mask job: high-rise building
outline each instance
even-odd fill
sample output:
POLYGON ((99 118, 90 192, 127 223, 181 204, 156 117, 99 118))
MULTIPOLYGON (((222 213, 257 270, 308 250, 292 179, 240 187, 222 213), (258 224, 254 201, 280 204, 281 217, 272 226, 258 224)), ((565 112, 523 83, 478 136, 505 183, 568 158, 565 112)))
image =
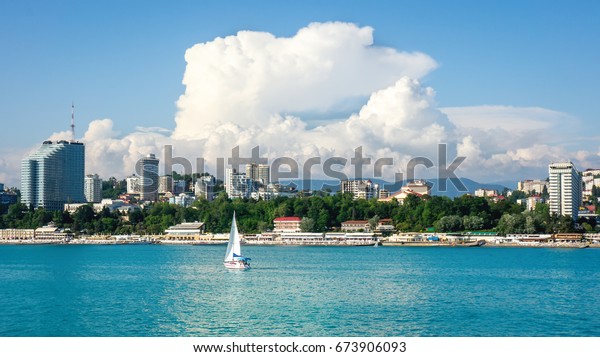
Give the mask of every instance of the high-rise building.
POLYGON ((158 187, 159 183, 158 168, 159 161, 154 154, 148 154, 147 156, 139 160, 136 165, 136 171, 140 177, 140 200, 145 201, 158 201, 158 187))
POLYGON ((84 194, 87 202, 92 202, 96 203, 102 201, 102 181, 100 177, 96 174, 87 174, 84 180, 84 194))
POLYGON ((22 195, 21 202, 35 208, 42 207, 49 210, 62 210, 65 203, 71 203, 84 202, 85 147, 83 143, 72 141, 44 141, 41 147, 22 161, 21 172, 21 191, 22 195))
POLYGON ((140 177, 136 176, 130 176, 126 178, 127 192, 127 194, 139 194, 140 192, 140 177))
POLYGON ((267 164, 260 164, 253 163, 249 164, 246 164, 246 176, 254 182, 261 186, 266 186, 270 181, 270 166, 267 164))
POLYGON ((163 194, 168 192, 173 193, 173 179, 171 175, 163 175, 165 176, 160 176, 159 181, 159 193, 163 194))
POLYGON ((245 173, 240 173, 231 167, 226 170, 225 187, 227 193, 230 198, 249 198, 253 188, 252 181, 245 173))
POLYGON ((560 163, 551 163, 549 166, 549 206, 550 212, 560 215, 567 215, 576 220, 578 215, 582 192, 581 187, 581 176, 572 162, 562 162, 560 163))
POLYGON ((369 199, 373 198, 377 196, 377 192, 378 186, 374 184, 369 180, 342 180, 340 183, 341 192, 344 193, 349 192, 353 194, 354 199, 369 199))

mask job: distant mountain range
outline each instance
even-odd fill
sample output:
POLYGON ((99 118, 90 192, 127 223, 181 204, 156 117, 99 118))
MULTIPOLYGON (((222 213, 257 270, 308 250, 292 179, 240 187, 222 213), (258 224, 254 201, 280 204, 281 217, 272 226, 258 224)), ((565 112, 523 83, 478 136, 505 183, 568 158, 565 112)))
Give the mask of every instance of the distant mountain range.
MULTIPOLYGON (((505 189, 514 189, 514 183, 509 182, 489 183, 480 183, 467 178, 460 178, 460 183, 455 184, 449 179, 446 180, 444 190, 444 179, 426 179, 432 186, 431 195, 441 196, 456 197, 468 193, 473 194, 475 190, 480 188, 496 190, 500 193, 505 189), (461 187, 461 182, 464 187, 461 187)), ((313 190, 329 189, 333 192, 339 191, 340 187, 338 180, 323 180, 315 179, 310 181, 294 180, 286 181, 282 180, 281 184, 292 184, 296 186, 298 190, 308 189, 313 190)), ((399 190, 405 183, 405 181, 393 184, 380 179, 369 179, 373 182, 378 184, 393 193, 399 190)))

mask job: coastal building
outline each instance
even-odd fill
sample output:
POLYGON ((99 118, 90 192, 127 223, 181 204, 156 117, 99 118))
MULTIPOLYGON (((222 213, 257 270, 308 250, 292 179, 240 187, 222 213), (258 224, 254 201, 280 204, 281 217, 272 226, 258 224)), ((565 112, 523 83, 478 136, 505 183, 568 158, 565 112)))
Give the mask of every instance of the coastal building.
POLYGON ((498 196, 498 192, 496 190, 492 189, 479 188, 474 191, 474 196, 479 197, 494 197, 498 196))
POLYGON ((4 184, 0 182, 0 204, 5 205, 10 205, 16 203, 17 201, 18 196, 15 192, 5 191, 4 184))
POLYGON ((159 177, 159 183, 158 188, 159 194, 164 194, 168 192, 173 193, 173 179, 171 175, 165 175, 159 177))
POLYGON ((349 221, 342 222, 341 225, 341 231, 348 232, 369 232, 370 230, 370 226, 368 221, 366 220, 347 220, 349 221))
POLYGON ((185 222, 170 227, 165 231, 166 239, 171 240, 196 240, 200 239, 200 235, 204 234, 204 229, 205 225, 204 222, 191 222, 187 223, 185 222))
POLYGON ((44 141, 41 147, 22 161, 21 170, 21 202, 34 208, 42 207, 48 210, 61 210, 66 202, 85 202, 84 189, 85 147, 83 143, 72 141, 60 140, 62 141, 44 141))
POLYGON ((267 185, 270 181, 270 166, 267 164, 263 164, 251 163, 246 165, 246 176, 251 180, 258 186, 263 186, 267 185))
POLYGON ((215 177, 211 175, 206 175, 198 178, 194 185, 194 192, 195 196, 199 198, 203 198, 211 202, 214 198, 214 191, 216 183, 215 177))
POLYGON ((280 217, 274 219, 273 224, 274 222, 274 228, 273 232, 280 233, 297 233, 301 232, 300 224, 301 224, 301 217, 280 217))
POLYGON ((100 202, 102 199, 102 181, 98 174, 87 174, 84 180, 84 194, 87 202, 100 202))
POLYGON ((25 240, 34 239, 35 235, 35 229, 22 229, 11 228, 7 229, 0 229, 0 240, 25 240))
POLYGON ((188 193, 180 193, 179 195, 170 197, 169 199, 169 203, 177 205, 184 207, 190 207, 195 200, 196 200, 195 196, 187 194, 188 193))
POLYGON ((252 180, 247 177, 245 173, 240 173, 236 170, 232 168, 228 168, 226 171, 225 184, 226 193, 228 194, 229 198, 249 198, 253 188, 252 180))
POLYGON ((528 194, 540 194, 544 192, 544 190, 548 190, 548 181, 542 180, 525 180, 517 182, 517 190, 522 191, 528 194))
POLYGON ((183 193, 187 191, 186 182, 185 180, 176 180, 174 181, 173 182, 173 189, 172 193, 177 194, 175 195, 183 193))
POLYGON ((390 194, 386 197, 380 197, 379 200, 381 202, 389 202, 393 200, 397 200, 399 204, 403 204, 404 200, 410 195, 414 195, 420 197, 424 195, 431 195, 431 185, 427 181, 423 180, 415 180, 403 186, 402 186, 400 190, 392 194, 390 194))
POLYGON ((549 166, 549 206, 550 212, 559 215, 568 216, 577 221, 579 208, 581 204, 581 176, 572 162, 561 162, 559 163, 551 163, 549 166))
POLYGON ((145 201, 158 201, 158 186, 159 182, 158 167, 159 161, 154 154, 148 154, 147 156, 139 160, 136 165, 136 171, 140 176, 140 200, 145 201))
POLYGON ((431 190, 432 186, 426 181, 417 179, 412 181, 401 187, 401 191, 404 191, 418 194, 423 195, 431 195, 431 190))
POLYGON ((371 180, 342 180, 340 183, 340 189, 342 193, 352 193, 354 199, 369 199, 377 197, 378 185, 373 183, 371 180))
POLYGON ((130 176, 126 178, 127 194, 133 195, 135 194, 139 194, 140 192, 140 177, 136 176, 130 176))
POLYGON ((588 197, 592 195, 592 191, 593 187, 600 188, 600 169, 586 169, 582 174, 582 180, 583 186, 582 188, 583 192, 583 196, 588 197))

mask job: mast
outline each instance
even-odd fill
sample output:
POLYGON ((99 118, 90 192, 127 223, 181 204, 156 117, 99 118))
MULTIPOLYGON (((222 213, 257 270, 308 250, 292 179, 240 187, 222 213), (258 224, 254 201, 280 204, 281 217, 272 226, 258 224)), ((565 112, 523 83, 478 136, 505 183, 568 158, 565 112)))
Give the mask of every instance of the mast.
POLYGON ((75 141, 75 131, 74 114, 74 104, 72 101, 72 105, 71 122, 71 140, 74 141, 75 141))

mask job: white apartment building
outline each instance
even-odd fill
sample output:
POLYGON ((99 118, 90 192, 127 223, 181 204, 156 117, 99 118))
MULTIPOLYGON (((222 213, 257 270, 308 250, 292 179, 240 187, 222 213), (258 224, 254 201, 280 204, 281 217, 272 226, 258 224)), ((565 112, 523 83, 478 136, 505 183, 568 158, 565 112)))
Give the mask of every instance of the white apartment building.
POLYGON ((572 162, 562 162, 560 163, 551 163, 549 166, 549 204, 550 212, 560 215, 567 215, 576 220, 578 216, 579 208, 581 204, 581 176, 572 162))
POLYGON ((84 179, 84 194, 87 202, 100 202, 102 199, 102 181, 98 174, 88 174, 84 179))

